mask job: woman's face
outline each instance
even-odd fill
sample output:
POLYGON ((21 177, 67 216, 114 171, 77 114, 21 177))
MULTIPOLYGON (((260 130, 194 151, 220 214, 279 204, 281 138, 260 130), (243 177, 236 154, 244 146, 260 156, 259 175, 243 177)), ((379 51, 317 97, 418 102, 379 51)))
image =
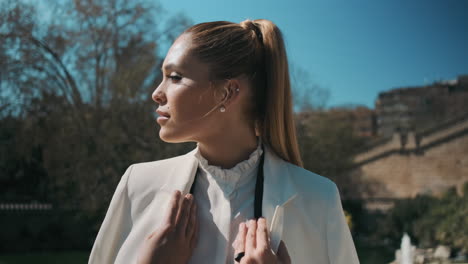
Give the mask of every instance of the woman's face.
POLYGON ((192 43, 191 38, 189 34, 183 34, 174 43, 169 50, 163 63, 162 67, 163 79, 152 95, 153 100, 159 104, 157 111, 159 115, 157 121, 161 128, 159 134, 161 139, 167 142, 177 142, 198 141, 203 138, 208 137, 210 133, 215 133, 218 126, 219 129, 219 111, 214 111, 205 117, 203 116, 217 105, 213 91, 210 86, 209 71, 209 67, 190 54, 192 43))

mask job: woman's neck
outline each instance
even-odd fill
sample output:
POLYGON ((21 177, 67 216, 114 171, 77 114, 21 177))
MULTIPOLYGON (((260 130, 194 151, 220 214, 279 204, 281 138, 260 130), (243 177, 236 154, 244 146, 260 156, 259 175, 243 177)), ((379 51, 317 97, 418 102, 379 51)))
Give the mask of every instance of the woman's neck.
POLYGON ((233 137, 229 137, 229 141, 225 138, 218 137, 214 140, 210 140, 209 142, 198 142, 199 151, 203 157, 207 160, 210 165, 219 166, 224 169, 229 169, 233 167, 240 162, 248 159, 251 153, 257 148, 258 144, 258 138, 253 134, 245 136, 233 137))

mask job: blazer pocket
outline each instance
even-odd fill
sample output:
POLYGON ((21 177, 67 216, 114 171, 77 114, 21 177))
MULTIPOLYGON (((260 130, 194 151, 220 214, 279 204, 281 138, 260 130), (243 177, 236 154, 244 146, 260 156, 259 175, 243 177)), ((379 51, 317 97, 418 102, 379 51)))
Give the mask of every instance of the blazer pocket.
POLYGON ((282 236, 283 229, 284 215, 284 208, 281 206, 276 206, 270 227, 270 245, 272 250, 276 253, 278 250, 279 244, 281 240, 282 236))
POLYGON ((284 203, 281 205, 277 205, 275 209, 270 227, 270 245, 272 249, 274 252, 278 252, 278 248, 283 236, 284 220, 285 215, 284 212, 287 207, 297 196, 297 194, 290 198, 284 203))

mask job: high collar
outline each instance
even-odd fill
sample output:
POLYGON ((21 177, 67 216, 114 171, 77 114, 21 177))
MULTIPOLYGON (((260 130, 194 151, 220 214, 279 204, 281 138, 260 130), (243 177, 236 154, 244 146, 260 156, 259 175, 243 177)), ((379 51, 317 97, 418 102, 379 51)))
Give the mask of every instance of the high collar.
POLYGON ((258 166, 260 158, 263 153, 262 145, 259 139, 256 149, 250 153, 249 158, 238 163, 233 167, 229 169, 224 169, 219 166, 210 165, 207 159, 202 155, 198 146, 195 151, 194 155, 198 161, 199 167, 208 174, 216 180, 224 191, 229 193, 233 191, 237 186, 239 186, 253 177, 258 166))

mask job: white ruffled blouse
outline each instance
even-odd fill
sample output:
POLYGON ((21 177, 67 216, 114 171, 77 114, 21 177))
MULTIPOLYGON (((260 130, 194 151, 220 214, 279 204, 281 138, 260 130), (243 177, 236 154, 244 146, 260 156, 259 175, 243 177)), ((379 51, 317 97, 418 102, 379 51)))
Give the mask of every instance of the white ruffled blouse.
POLYGON ((207 160, 203 157, 198 149, 195 155, 199 162, 199 167, 193 192, 197 207, 199 226, 198 241, 189 264, 234 263, 234 252, 233 243, 236 237, 238 231, 238 227, 241 222, 254 218, 254 203, 256 176, 260 159, 263 152, 261 141, 259 141, 256 150, 251 153, 248 159, 240 162, 230 169, 223 169, 218 166, 210 165, 207 160))

